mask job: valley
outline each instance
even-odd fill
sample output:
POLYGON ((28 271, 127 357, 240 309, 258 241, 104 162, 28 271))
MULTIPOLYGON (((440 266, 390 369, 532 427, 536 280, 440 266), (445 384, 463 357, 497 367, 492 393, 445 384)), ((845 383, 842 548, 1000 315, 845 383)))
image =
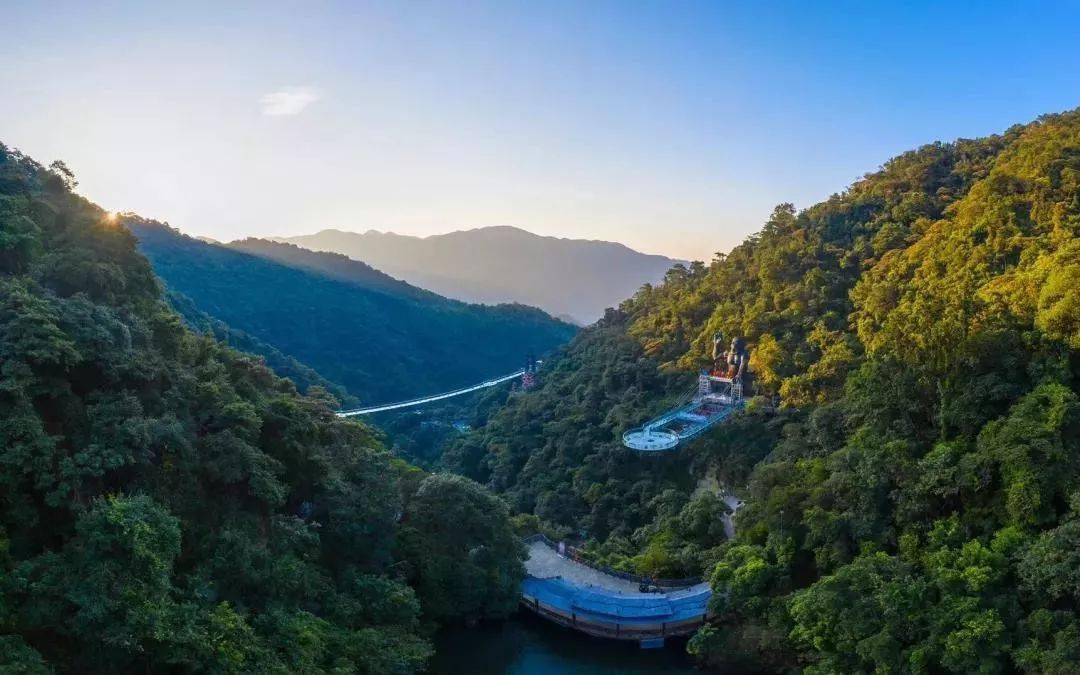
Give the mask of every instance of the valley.
POLYGON ((0 675, 1080 675, 1080 2, 865 2, 391 2, 60 2, 0 2, 0 552, 0 675))
POLYGON ((468 658, 492 672, 665 671, 695 666, 722 672, 999 672, 1068 672, 1080 642, 1073 571, 1080 474, 1080 400, 1076 396, 1080 317, 1080 112, 1070 110, 978 139, 926 145, 896 157, 831 198, 802 210, 779 204, 759 233, 708 263, 676 264, 581 330, 526 305, 474 305, 419 288, 351 258, 253 238, 223 245, 201 241, 133 213, 110 214, 75 192, 74 175, 0 145, 0 414, 0 643, 4 665, 28 671, 134 669, 329 672, 344 663, 357 672, 454 672, 468 658), (699 578, 690 631, 673 631, 675 648, 642 654, 560 633, 517 612, 523 592, 550 581, 563 614, 607 627, 607 606, 629 601, 651 616, 672 610, 689 590, 653 594, 647 579, 699 578), (692 420, 684 398, 709 383, 741 384, 744 364, 748 387, 737 403, 728 389, 723 416, 659 452, 634 451, 623 435, 673 410, 692 420), (367 409, 478 384, 491 385, 401 410, 367 409), (528 388, 515 382, 530 355, 544 357, 528 388), (606 589, 622 600, 596 600, 610 572, 636 581, 606 589), (582 578, 571 579, 557 542, 571 545, 582 578), (545 568, 521 542, 552 541, 545 568), (341 418, 343 406, 374 415, 361 420, 341 418), (747 347, 717 356, 730 337, 747 347))

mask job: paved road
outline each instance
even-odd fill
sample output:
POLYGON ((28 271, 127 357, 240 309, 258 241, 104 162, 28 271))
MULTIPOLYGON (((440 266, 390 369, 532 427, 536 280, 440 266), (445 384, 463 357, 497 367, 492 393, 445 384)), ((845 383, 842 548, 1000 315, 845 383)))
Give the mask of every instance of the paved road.
MULTIPOLYGON (((543 542, 537 541, 528 545, 528 557, 525 563, 526 570, 529 575, 542 579, 559 577, 576 584, 621 594, 640 595, 638 583, 609 575, 560 555, 543 542)), ((743 501, 730 494, 721 494, 720 497, 731 510, 731 514, 726 514, 722 517, 726 535, 731 539, 736 535, 732 516, 744 505, 743 501)))
POLYGON ((543 579, 557 576, 579 585, 607 590, 620 594, 640 594, 638 583, 611 576, 565 557, 560 556, 543 542, 532 542, 528 548, 529 556, 525 564, 527 573, 535 577, 543 579))

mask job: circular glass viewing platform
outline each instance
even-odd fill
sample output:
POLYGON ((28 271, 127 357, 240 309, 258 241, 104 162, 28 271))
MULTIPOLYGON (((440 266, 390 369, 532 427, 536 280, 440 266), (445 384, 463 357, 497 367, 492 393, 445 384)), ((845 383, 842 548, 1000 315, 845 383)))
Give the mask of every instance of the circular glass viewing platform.
POLYGON ((647 452, 673 449, 679 442, 679 438, 675 433, 659 430, 644 430, 640 429, 627 432, 623 435, 623 443, 626 447, 634 450, 647 452))

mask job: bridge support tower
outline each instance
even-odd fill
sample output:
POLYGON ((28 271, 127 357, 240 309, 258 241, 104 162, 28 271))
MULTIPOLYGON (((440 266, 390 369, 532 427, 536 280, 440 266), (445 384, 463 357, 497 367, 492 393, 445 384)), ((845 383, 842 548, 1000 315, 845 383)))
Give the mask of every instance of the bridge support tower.
POLYGON ((523 391, 527 391, 534 387, 536 382, 535 378, 536 368, 536 361, 532 354, 527 356, 525 369, 521 379, 521 387, 523 391))

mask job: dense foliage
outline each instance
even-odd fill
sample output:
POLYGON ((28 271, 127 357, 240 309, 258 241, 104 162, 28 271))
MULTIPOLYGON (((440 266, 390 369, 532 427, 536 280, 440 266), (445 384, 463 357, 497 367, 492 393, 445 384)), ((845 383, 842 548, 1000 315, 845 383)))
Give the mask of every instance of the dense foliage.
POLYGON ((929 145, 895 158, 848 190, 802 212, 780 205, 762 231, 708 265, 673 268, 661 286, 647 287, 574 340, 558 361, 543 371, 537 391, 514 399, 483 428, 450 447, 443 462, 506 493, 513 507, 540 516, 539 525, 585 536, 594 555, 648 572, 701 571, 712 577, 716 618, 689 646, 704 663, 739 658, 770 669, 803 668, 808 672, 1077 672, 1080 668, 1080 537, 1080 404, 1076 392, 1080 328, 1080 110, 1009 129, 1002 136, 929 145), (784 404, 775 414, 756 400, 745 414, 668 457, 640 458, 618 446, 618 433, 642 421, 688 384, 690 374, 705 363, 716 331, 749 338, 759 394, 779 395, 784 404), (732 542, 712 527, 719 510, 704 497, 722 485, 748 498, 732 542))
POLYGON ((447 390, 519 368, 528 354, 541 354, 568 340, 576 329, 536 309, 518 305, 482 306, 453 301, 391 279, 360 263, 335 254, 309 252, 283 243, 244 241, 231 247, 198 241, 159 223, 128 216, 124 221, 139 238, 139 245, 170 289, 189 298, 199 310, 307 365, 363 402, 378 403, 447 390))
POLYGON ((197 332, 211 335, 217 340, 237 350, 262 357, 264 361, 277 375, 290 379, 297 387, 300 392, 306 393, 313 387, 320 387, 331 394, 346 407, 355 405, 359 402, 340 385, 329 381, 310 367, 283 353, 274 347, 199 310, 191 299, 175 291, 166 291, 165 296, 171 306, 184 320, 187 325, 197 332))
POLYGON ((275 376, 261 361, 188 329, 166 303, 149 264, 136 250, 134 237, 120 223, 72 192, 73 178, 61 163, 48 170, 0 144, 0 670, 7 672, 173 672, 406 672, 420 668, 431 650, 424 636, 426 622, 504 615, 507 589, 521 580, 521 553, 500 503, 473 483, 423 473, 389 457, 367 427, 332 414, 337 402, 316 386, 302 397, 290 381, 275 376), (456 573, 464 573, 472 595, 458 607, 456 573), (456 566, 463 552, 480 551, 469 569, 456 566), (444 501, 467 497, 467 507, 448 508, 444 501))
POLYGON ((408 502, 398 540, 406 559, 414 561, 408 577, 425 601, 425 611, 433 618, 441 620, 462 617, 471 620, 489 616, 506 616, 517 607, 522 576, 519 554, 522 545, 511 527, 507 507, 503 502, 469 479, 449 474, 436 474, 425 479, 408 502))

